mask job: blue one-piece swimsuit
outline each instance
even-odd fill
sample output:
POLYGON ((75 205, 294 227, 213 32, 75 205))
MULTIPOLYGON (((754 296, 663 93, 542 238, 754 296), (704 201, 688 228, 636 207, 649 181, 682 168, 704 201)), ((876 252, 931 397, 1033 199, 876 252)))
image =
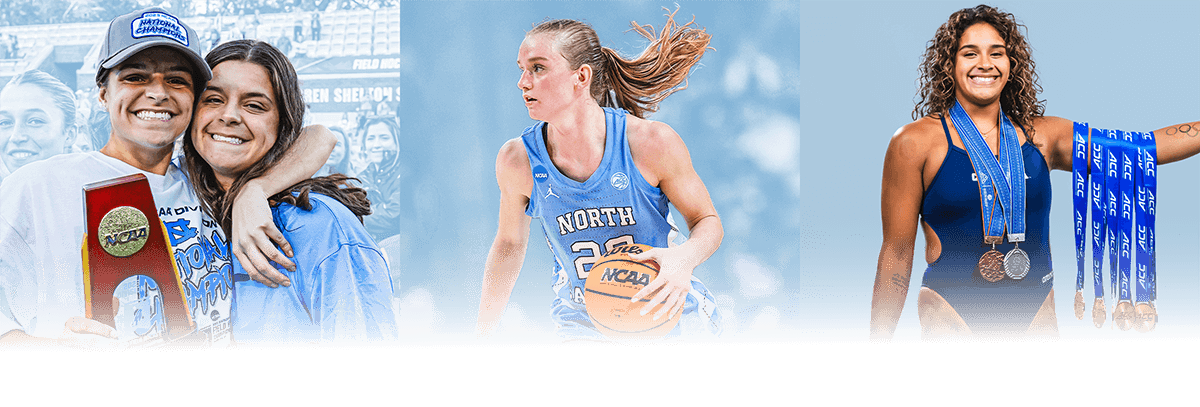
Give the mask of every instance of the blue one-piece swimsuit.
MULTIPOLYGON (((925 272, 922 285, 938 293, 955 309, 974 333, 1015 334, 1026 332, 1053 285, 1053 277, 1049 241, 1049 217, 1051 198, 1049 170, 1041 152, 1028 141, 1022 147, 1027 187, 1026 214, 1026 240, 1019 245, 1030 257, 1031 269, 1022 281, 1006 278, 995 283, 984 280, 977 271, 978 260, 992 246, 983 244, 980 197, 973 166, 966 151, 952 143, 944 117, 942 123, 949 147, 944 160, 922 199, 921 217, 933 230, 940 240, 942 249, 939 258, 929 264, 925 272)), ((1007 253, 1015 246, 1006 242, 995 247, 1002 253, 1007 253)))

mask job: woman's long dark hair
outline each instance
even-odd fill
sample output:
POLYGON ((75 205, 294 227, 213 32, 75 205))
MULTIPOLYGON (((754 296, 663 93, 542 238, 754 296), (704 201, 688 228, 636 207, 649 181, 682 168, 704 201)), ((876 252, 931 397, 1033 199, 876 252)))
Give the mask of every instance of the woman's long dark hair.
MULTIPOLYGON (((211 166, 198 154, 191 136, 194 129, 190 126, 184 138, 184 157, 192 187, 201 201, 202 209, 221 225, 227 236, 231 231, 233 200, 249 180, 260 177, 277 164, 299 136, 302 126, 305 107, 295 70, 284 54, 268 43, 255 40, 236 40, 219 45, 206 56, 206 61, 212 69, 225 61, 244 61, 262 66, 269 74, 279 116, 277 140, 263 158, 238 176, 227 191, 220 186, 211 166)), ((346 176, 336 175, 305 180, 270 198, 275 202, 286 202, 309 211, 312 205, 308 202, 308 192, 313 191, 327 195, 341 202, 360 218, 370 214, 370 206, 364 191, 349 184, 346 176), (299 192, 299 197, 293 197, 292 192, 299 192)))

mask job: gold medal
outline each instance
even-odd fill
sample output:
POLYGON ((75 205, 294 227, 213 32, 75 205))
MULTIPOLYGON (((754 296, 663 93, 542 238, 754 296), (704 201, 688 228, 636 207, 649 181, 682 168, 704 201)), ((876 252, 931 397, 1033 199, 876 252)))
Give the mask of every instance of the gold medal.
POLYGON ((1074 304, 1074 311, 1075 315, 1078 320, 1083 320, 1084 315, 1085 311, 1085 306, 1082 291, 1077 291, 1076 294, 1074 304))
POLYGON ((994 249, 984 253, 981 257, 978 264, 978 270, 982 278, 989 282, 997 282, 1003 279, 1005 275, 1004 264, 1004 257, 1002 253, 994 249))
POLYGON ((1114 309, 1113 318, 1115 326, 1121 330, 1126 331, 1133 327, 1134 321, 1134 309, 1132 304, 1128 301, 1120 301, 1114 309))
POLYGON ((1154 329, 1157 322, 1157 314, 1156 309, 1152 303, 1144 302, 1139 302, 1134 308, 1134 328, 1139 332, 1145 333, 1154 329))

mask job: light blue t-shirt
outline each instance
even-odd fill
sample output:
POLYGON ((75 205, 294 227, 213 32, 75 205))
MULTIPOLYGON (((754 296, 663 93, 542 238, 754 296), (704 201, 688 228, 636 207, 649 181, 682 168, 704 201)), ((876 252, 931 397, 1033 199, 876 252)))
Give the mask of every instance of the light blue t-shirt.
POLYGON ((292 246, 297 269, 294 273, 279 269, 293 281, 289 287, 272 288, 251 280, 238 261, 234 265, 235 297, 233 311, 233 339, 239 343, 315 343, 393 340, 398 336, 392 300, 393 292, 389 270, 382 252, 353 213, 337 200, 317 193, 310 193, 311 212, 286 203, 272 208, 275 223, 292 246))

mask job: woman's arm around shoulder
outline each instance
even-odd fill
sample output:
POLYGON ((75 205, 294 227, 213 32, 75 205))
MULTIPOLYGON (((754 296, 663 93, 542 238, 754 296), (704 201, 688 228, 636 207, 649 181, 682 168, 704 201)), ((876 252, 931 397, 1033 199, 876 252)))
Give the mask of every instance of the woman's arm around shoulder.
POLYGON ((915 239, 924 187, 924 175, 929 157, 946 148, 937 148, 942 129, 936 120, 926 117, 898 129, 891 139, 884 158, 881 194, 882 243, 879 255, 871 305, 870 336, 873 340, 887 340, 891 339, 903 309, 908 292, 915 246, 915 239))
POLYGON ((533 185, 533 181, 529 159, 521 139, 515 138, 505 143, 499 152, 496 161, 496 174, 500 197, 498 229, 486 261, 476 331, 478 335, 489 335, 497 328, 522 266, 527 246, 531 219, 525 212, 533 185))
POLYGON ((253 280, 273 287, 290 285, 290 280, 270 265, 268 260, 277 262, 293 272, 296 265, 288 258, 293 255, 292 248, 275 225, 267 200, 271 196, 299 182, 312 177, 324 164, 332 151, 337 139, 330 130, 321 125, 312 125, 304 128, 297 139, 278 164, 261 176, 248 182, 235 199, 232 214, 232 236, 228 237, 233 252, 253 280))
POLYGON ((689 230, 689 238, 684 244, 673 248, 657 248, 632 257, 637 260, 655 259, 660 266, 660 273, 658 277, 632 297, 631 302, 650 297, 648 304, 642 311, 642 315, 651 310, 651 305, 667 301, 655 314, 655 319, 674 314, 676 309, 683 306, 685 297, 691 286, 690 280, 695 268, 706 260, 717 250, 723 238, 723 226, 705 185, 694 169, 688 149, 680 136, 669 126, 663 123, 645 120, 631 116, 627 120, 630 150, 636 166, 648 183, 657 186, 685 219, 689 230))

